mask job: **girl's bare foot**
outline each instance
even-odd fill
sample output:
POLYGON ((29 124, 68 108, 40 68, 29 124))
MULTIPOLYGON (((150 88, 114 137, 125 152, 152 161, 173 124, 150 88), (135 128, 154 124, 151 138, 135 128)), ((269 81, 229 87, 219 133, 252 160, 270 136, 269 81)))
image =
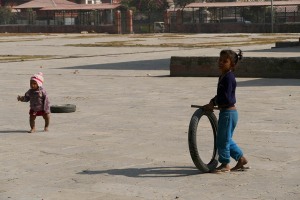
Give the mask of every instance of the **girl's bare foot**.
POLYGON ((213 171, 213 173, 226 172, 230 172, 230 168, 229 164, 225 164, 223 163, 213 171))
POLYGON ((48 127, 45 127, 44 130, 44 132, 48 132, 49 131, 48 127))
POLYGON ((34 133, 35 131, 35 129, 31 129, 31 130, 27 132, 29 133, 34 133))
POLYGON ((239 170, 244 168, 244 164, 245 165, 249 162, 247 160, 243 155, 238 161, 236 165, 236 166, 231 169, 233 171, 239 170))

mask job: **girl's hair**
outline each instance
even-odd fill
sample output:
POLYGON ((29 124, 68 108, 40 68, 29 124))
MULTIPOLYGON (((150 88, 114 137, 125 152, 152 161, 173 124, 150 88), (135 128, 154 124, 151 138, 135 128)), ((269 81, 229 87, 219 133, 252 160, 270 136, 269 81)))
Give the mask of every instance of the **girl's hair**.
POLYGON ((235 64, 232 67, 232 71, 236 70, 235 69, 236 64, 237 66, 238 61, 242 59, 243 57, 243 52, 239 49, 238 53, 237 53, 232 50, 223 50, 220 52, 220 56, 225 56, 231 60, 231 63, 235 64))

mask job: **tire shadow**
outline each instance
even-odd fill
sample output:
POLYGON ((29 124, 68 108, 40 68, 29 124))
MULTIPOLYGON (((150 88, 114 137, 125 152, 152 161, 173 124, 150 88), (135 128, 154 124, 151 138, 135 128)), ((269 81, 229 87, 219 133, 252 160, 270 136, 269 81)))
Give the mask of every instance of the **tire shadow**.
POLYGON ((152 167, 148 168, 128 168, 120 169, 100 170, 84 170, 76 174, 87 175, 107 174, 112 175, 118 175, 130 177, 141 178, 151 178, 172 177, 182 177, 196 175, 203 174, 197 168, 193 167, 152 167))
POLYGON ((19 133, 28 133, 28 130, 0 130, 0 134, 4 134, 19 133))

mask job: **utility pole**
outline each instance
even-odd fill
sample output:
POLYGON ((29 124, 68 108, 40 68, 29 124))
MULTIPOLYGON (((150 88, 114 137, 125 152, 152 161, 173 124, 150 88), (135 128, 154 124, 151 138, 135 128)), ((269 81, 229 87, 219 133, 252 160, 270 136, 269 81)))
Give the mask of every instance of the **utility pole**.
MULTIPOLYGON (((110 23, 113 24, 113 10, 111 8, 110 13, 110 23)), ((113 0, 110 0, 110 4, 112 5, 113 4, 113 0)))
POLYGON ((274 22, 273 9, 273 0, 271 0, 271 33, 275 32, 274 31, 273 27, 274 28, 273 26, 274 22))

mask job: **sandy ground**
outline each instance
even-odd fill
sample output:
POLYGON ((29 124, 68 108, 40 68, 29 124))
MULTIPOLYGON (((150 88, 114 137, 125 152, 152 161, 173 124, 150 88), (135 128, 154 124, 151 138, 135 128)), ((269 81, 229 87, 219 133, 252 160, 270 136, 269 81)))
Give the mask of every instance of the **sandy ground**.
MULTIPOLYGON (((189 121, 195 109, 190 107, 191 104, 204 105, 215 94, 217 78, 169 77, 169 61, 171 56, 217 56, 220 50, 224 48, 243 49, 245 56, 287 56, 300 57, 300 48, 271 49, 275 44, 238 45, 232 42, 245 40, 245 34, 212 35, 206 34, 167 37, 163 35, 148 36, 144 39, 140 36, 120 36, 98 35, 89 36, 61 34, 41 35, 0 36, 0 57, 6 55, 49 55, 52 59, 44 59, 0 61, 0 111, 0 199, 25 200, 95 200, 102 199, 117 200, 164 199, 168 200, 177 199, 191 200, 200 199, 227 199, 300 200, 300 144, 300 80, 290 79, 237 78, 238 83, 237 96, 238 101, 239 121, 234 138, 243 150, 252 168, 246 172, 233 172, 222 174, 204 174, 195 168, 189 154, 187 136, 189 121), (52 113, 50 129, 47 133, 43 132, 43 118, 37 118, 37 132, 31 135, 26 132, 29 128, 28 115, 29 104, 17 102, 16 97, 25 93, 29 88, 29 80, 31 75, 40 71, 45 75, 45 87, 50 96, 51 104, 76 104, 77 110, 73 113, 52 113), (82 47, 64 46, 68 44, 91 44, 120 40, 124 41, 133 40, 137 43, 150 44, 159 43, 198 43, 228 42, 223 46, 202 48, 174 47, 82 47)), ((203 139, 208 141, 211 135, 208 123, 203 123, 203 139)), ((206 156, 211 150, 208 142, 200 141, 204 148, 201 155, 206 156)), ((261 37, 253 34, 246 37, 261 37)), ((235 160, 230 164, 235 166, 235 160)))

